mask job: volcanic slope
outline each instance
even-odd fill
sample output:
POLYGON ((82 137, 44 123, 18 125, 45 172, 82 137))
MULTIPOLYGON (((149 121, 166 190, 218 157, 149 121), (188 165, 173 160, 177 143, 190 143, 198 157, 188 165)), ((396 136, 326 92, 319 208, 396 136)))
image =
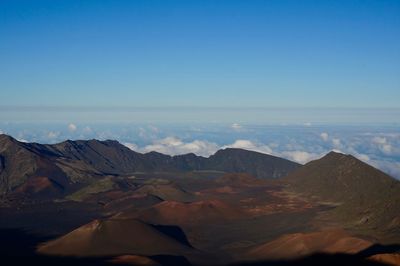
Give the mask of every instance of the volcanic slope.
POLYGON ((128 254, 143 255, 169 254, 174 255, 192 252, 193 248, 181 239, 176 239, 164 233, 151 225, 135 219, 107 219, 105 220, 95 220, 59 238, 41 245, 38 249, 39 253, 51 255, 54 254, 68 256, 107 256, 128 254))
POLYGON ((15 191, 19 194, 29 195, 35 197, 43 197, 54 196, 54 194, 62 194, 68 185, 69 179, 62 170, 49 159, 47 151, 41 151, 33 149, 27 144, 18 141, 6 135, 0 135, 0 194, 6 194, 15 191))
POLYGON ((24 193, 22 192, 32 191, 37 195, 39 190, 49 189, 58 193, 60 197, 75 192, 80 189, 107 176, 127 176, 139 173, 183 173, 195 171, 240 172, 246 172, 260 178, 276 178, 284 176, 300 166, 299 164, 280 158, 265 154, 238 149, 229 149, 221 150, 208 158, 191 154, 171 156, 153 152, 142 154, 133 151, 116 141, 108 140, 104 141, 90 140, 65 141, 61 143, 50 145, 20 142, 7 135, 1 134, 0 139, 0 193, 5 194, 12 192, 24 193))
POLYGON ((331 230, 308 233, 299 233, 283 235, 272 241, 252 248, 247 252, 246 257, 250 260, 266 260, 293 259, 311 255, 319 252, 335 254, 336 253, 342 253, 355 254, 370 247, 373 243, 363 239, 351 236, 343 230, 335 229, 336 230, 331 230))
POLYGON ((393 241, 400 241, 400 182, 375 168, 363 162, 352 156, 339 153, 331 152, 322 158, 308 163, 304 166, 296 170, 282 180, 288 184, 288 189, 306 196, 314 200, 331 204, 336 207, 327 213, 327 218, 341 222, 345 227, 359 230, 379 236, 378 232, 382 233, 381 236, 393 241))

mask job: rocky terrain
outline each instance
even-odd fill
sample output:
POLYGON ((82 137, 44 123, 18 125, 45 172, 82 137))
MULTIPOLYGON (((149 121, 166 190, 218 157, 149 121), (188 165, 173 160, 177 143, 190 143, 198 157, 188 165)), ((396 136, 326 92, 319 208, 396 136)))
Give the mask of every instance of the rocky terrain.
POLYGON ((400 239, 400 182, 350 155, 332 152, 321 158, 303 165, 269 155, 238 149, 224 149, 207 158, 194 155, 169 156, 153 152, 145 154, 136 153, 115 141, 67 141, 53 145, 20 142, 6 135, 0 135, 0 189, 1 193, 0 222, 1 253, 7 263, 15 265, 30 263, 69 265, 306 265, 399 265, 400 239))

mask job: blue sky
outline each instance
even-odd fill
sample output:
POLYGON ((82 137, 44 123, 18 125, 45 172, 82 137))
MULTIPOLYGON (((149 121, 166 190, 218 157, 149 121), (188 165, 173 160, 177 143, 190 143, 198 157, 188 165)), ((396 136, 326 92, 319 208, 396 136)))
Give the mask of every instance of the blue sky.
POLYGON ((205 1, 145 0, 141 1, 61 0, 36 1, 0 0, 0 133, 6 133, 22 141, 54 143, 69 139, 115 139, 140 152, 157 151, 170 154, 193 152, 206 157, 223 147, 236 147, 264 152, 304 163, 322 156, 333 149, 356 156, 366 162, 400 179, 400 0, 335 0, 205 1))
MULTIPOLYGON (((268 1, 87 1, 32 1, 2 0, 0 4, 0 106, 22 107, 26 106, 107 107, 217 107, 242 108, 256 107, 269 108, 314 108, 319 107, 344 108, 400 108, 400 1, 379 0, 375 1, 288 1, 284 0, 268 1)), ((35 113, 38 119, 45 116, 35 113)))

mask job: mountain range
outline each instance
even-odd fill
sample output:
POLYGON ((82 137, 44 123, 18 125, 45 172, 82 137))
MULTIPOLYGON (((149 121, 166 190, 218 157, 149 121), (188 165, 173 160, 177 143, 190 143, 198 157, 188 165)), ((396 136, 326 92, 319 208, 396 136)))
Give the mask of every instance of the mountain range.
POLYGON ((270 155, 239 149, 224 149, 207 158, 191 154, 170 156, 154 152, 143 154, 131 150, 116 141, 81 140, 64 142, 51 145, 20 142, 7 135, 0 135, 0 233, 7 232, 5 237, 1 237, 0 249, 12 264, 29 261, 49 265, 71 262, 78 265, 276 265, 400 265, 400 182, 392 177, 350 155, 331 152, 321 158, 303 165, 270 155), (16 233, 16 229, 24 229, 23 233, 16 233))
POLYGON ((246 172, 260 178, 277 178, 285 176, 292 170, 300 166, 299 164, 280 158, 260 153, 238 149, 223 149, 208 158, 201 157, 194 154, 171 156, 155 152, 143 154, 133 151, 116 141, 106 140, 107 141, 89 140, 67 141, 52 145, 45 145, 34 143, 23 143, 3 134, 0 138, 0 193, 8 193, 19 189, 26 190, 32 189, 37 190, 57 190, 68 191, 80 184, 84 184, 92 181, 98 177, 109 175, 114 176, 161 172, 168 173, 177 173, 195 171, 222 172, 246 172))

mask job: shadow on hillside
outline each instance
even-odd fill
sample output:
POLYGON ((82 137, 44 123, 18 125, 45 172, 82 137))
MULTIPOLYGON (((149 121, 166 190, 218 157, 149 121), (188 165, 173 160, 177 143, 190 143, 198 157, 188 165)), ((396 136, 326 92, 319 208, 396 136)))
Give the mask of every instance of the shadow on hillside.
MULTIPOLYGON (((110 258, 82 258, 42 256, 35 253, 36 246, 41 243, 48 240, 48 238, 34 236, 23 230, 17 229, 0 229, 0 265, 36 265, 51 266, 55 265, 68 266, 72 265, 77 266, 108 266, 113 264, 109 263, 110 258)), ((356 266, 360 265, 373 266, 383 266, 383 264, 367 260, 364 258, 380 253, 391 253, 400 251, 400 245, 391 245, 389 246, 375 245, 355 255, 336 254, 338 255, 318 254, 297 260, 289 261, 266 261, 243 263, 233 264, 230 266, 259 266, 263 265, 278 266, 327 265, 337 265, 344 266, 349 265, 356 266)), ((149 257, 164 266, 185 266, 190 264, 186 258, 180 256, 160 255, 149 257)), ((181 233, 172 230, 171 234, 177 234, 181 237, 181 233)), ((161 228, 164 230, 171 228, 161 228)))
POLYGON ((249 262, 234 264, 230 266, 259 266, 263 265, 274 266, 300 266, 319 265, 338 266, 336 265, 345 266, 358 266, 360 265, 371 266, 388 265, 366 259, 369 257, 377 254, 392 253, 396 253, 400 252, 400 245, 384 245, 376 244, 354 255, 344 254, 316 254, 303 258, 294 260, 286 261, 269 261, 249 262))
POLYGON ((396 253, 400 252, 400 245, 384 245, 376 244, 358 253, 357 255, 363 257, 367 257, 372 256, 377 254, 390 253, 396 253))
MULTIPOLYGON (((2 265, 8 266, 11 265, 15 266, 24 265, 56 266, 110 266, 123 265, 121 264, 113 264, 109 262, 111 258, 81 258, 59 257, 55 257, 41 256, 37 255, 35 256, 1 256, 0 263, 2 265)), ((191 265, 186 258, 178 256, 166 255, 159 255, 150 257, 150 258, 162 265, 165 266, 189 266, 191 265)))
MULTIPOLYGON (((51 239, 47 237, 41 237, 30 234, 24 230, 18 229, 0 229, 0 265, 35 265, 52 266, 56 265, 67 266, 95 266, 116 265, 109 263, 110 257, 93 258, 81 258, 67 257, 45 256, 39 255, 35 252, 37 245, 51 239)), ((180 265, 185 266, 190 264, 187 259, 181 256, 163 255, 157 255, 149 257, 162 265, 169 266, 173 266, 180 265)), ((174 234, 177 236, 182 237, 181 232, 172 229, 166 226, 165 228, 159 228, 157 229, 167 230, 170 234, 174 234)))
POLYGON ((20 229, 10 229, 0 229, 0 254, 3 258, 6 256, 12 257, 17 256, 31 256, 35 254, 35 249, 38 244, 46 241, 51 238, 45 237, 41 237, 31 234, 24 230, 20 229))
POLYGON ((193 248, 189 241, 188 240, 186 235, 182 229, 180 227, 172 225, 152 225, 154 228, 166 235, 189 247, 193 248))
POLYGON ((386 266, 388 265, 368 260, 363 257, 357 255, 337 254, 333 255, 325 254, 316 254, 314 255, 300 259, 288 261, 263 261, 243 263, 233 264, 230 266, 293 266, 352 266, 386 266))

